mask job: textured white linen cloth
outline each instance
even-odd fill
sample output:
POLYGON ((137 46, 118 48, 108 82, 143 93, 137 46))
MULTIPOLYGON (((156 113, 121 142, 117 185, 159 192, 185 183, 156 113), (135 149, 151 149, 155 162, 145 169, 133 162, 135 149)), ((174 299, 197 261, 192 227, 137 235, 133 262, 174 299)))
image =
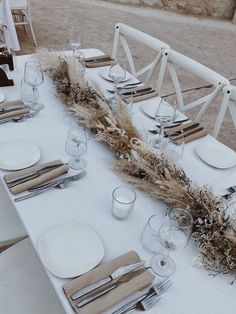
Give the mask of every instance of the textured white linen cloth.
MULTIPOLYGON (((16 211, 21 219, 37 252, 39 238, 47 231, 56 226, 74 219, 88 223, 99 235, 104 243, 105 251, 104 262, 131 250, 136 250, 142 259, 149 262, 151 255, 144 250, 141 244, 140 237, 143 229, 149 217, 154 214, 158 216, 161 224, 164 220, 163 211, 165 204, 159 201, 155 201, 146 193, 137 190, 138 195, 133 214, 129 220, 121 221, 115 220, 111 213, 111 192, 117 186, 127 184, 110 170, 110 162, 115 156, 104 144, 97 142, 92 137, 88 143, 88 152, 85 156, 88 162, 87 176, 67 189, 63 190, 52 190, 36 197, 14 204, 16 211)), ((174 284, 155 307, 149 310, 149 314, 235 314, 236 304, 236 285, 230 286, 231 276, 222 276, 210 277, 204 269, 193 267, 192 262, 198 250, 191 241, 189 245, 185 250, 171 254, 176 263, 176 271, 172 278, 174 284)), ((20 124, 12 123, 5 124, 0 126, 0 141, 22 138, 32 139, 39 145, 42 154, 41 163, 59 158, 66 162, 69 157, 65 151, 65 140, 69 126, 64 118, 66 113, 64 107, 56 96, 52 81, 45 74, 45 82, 40 88, 40 101, 45 104, 45 109, 35 117, 20 124)), ((193 149, 197 143, 216 141, 210 135, 185 145, 184 168, 190 178, 195 182, 202 184, 209 184, 213 186, 217 181, 217 188, 224 188, 236 181, 236 167, 224 170, 215 169, 202 162, 193 149)), ((15 81, 15 86, 2 89, 9 100, 18 99, 20 94, 20 80, 23 75, 24 62, 31 56, 20 56, 18 60, 18 75, 15 81)), ((55 290, 64 307, 66 313, 72 314, 73 312, 61 288, 65 280, 56 277, 45 268, 55 290)), ((155 122, 143 114, 139 108, 140 103, 134 105, 135 110, 134 119, 138 127, 154 128, 155 122)), ((104 90, 112 87, 112 83, 101 78, 98 69, 86 69, 88 76, 97 81, 104 90)), ((86 49, 84 51, 87 57, 102 54, 97 49, 86 49)), ((0 171, 1 178, 6 172, 0 171)), ((13 198, 6 188, 9 198, 13 198)))

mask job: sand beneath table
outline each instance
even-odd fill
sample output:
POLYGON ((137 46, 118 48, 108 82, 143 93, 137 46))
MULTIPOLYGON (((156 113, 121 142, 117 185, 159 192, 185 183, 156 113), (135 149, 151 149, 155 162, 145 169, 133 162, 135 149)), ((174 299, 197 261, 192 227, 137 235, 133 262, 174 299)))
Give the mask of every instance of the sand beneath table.
MULTIPOLYGON (((154 36, 167 43, 174 49, 198 61, 220 73, 228 78, 236 77, 236 60, 235 56, 236 40, 236 26, 227 21, 209 20, 180 15, 159 10, 141 7, 135 7, 105 2, 107 1, 89 0, 85 1, 81 0, 40 0, 42 1, 31 0, 33 23, 39 46, 43 47, 59 49, 65 49, 67 45, 66 40, 69 28, 80 28, 82 31, 82 42, 84 48, 93 47, 98 48, 110 54, 112 46, 115 23, 122 22, 134 27, 154 36)), ((235 138, 236 132, 234 126, 228 113, 227 112, 219 139, 234 149, 236 149, 236 143, 235 138)), ((33 43, 30 36, 25 34, 22 28, 18 28, 18 33, 21 44, 21 54, 30 53, 34 51, 33 43)), ((132 45, 134 52, 134 58, 136 63, 141 66, 152 57, 152 51, 148 51, 135 48, 138 46, 132 45)), ((214 125, 215 117, 219 107, 220 102, 217 100, 207 113, 203 121, 204 125, 210 128, 214 125)), ((182 89, 200 85, 204 82, 181 72, 182 89)), ((172 90, 169 78, 167 77, 162 94, 167 93, 172 90)), ((210 90, 201 90, 199 93, 204 94, 210 90)), ((190 94, 185 96, 189 98, 190 94)), ((234 83, 236 86, 236 79, 234 83)))

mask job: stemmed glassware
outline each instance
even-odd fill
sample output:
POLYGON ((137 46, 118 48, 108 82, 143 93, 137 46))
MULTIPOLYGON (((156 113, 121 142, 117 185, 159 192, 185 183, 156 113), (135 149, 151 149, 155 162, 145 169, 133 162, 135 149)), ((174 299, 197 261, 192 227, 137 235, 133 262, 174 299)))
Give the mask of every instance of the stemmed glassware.
POLYGON ((162 151, 167 145, 168 141, 165 139, 164 134, 164 128, 168 126, 175 121, 176 115, 176 108, 165 102, 164 102, 162 98, 157 107, 157 109, 155 115, 155 119, 160 126, 159 128, 159 132, 158 136, 155 141, 155 147, 161 150, 162 151))
POLYGON ((114 61, 111 66, 110 66, 108 75, 111 80, 113 81, 114 85, 114 92, 113 96, 110 100, 111 107, 115 108, 116 104, 117 104, 118 90, 118 85, 120 82, 125 80, 126 76, 126 71, 125 64, 120 64, 116 61, 114 61))
POLYGON ((79 170, 84 169, 87 165, 87 163, 85 159, 81 158, 81 156, 85 154, 87 151, 87 135, 84 131, 79 129, 78 127, 74 127, 69 130, 66 141, 66 144, 65 148, 67 153, 72 157, 68 162, 69 166, 73 169, 75 169, 79 170))
POLYGON ((151 259, 150 264, 153 271, 158 275, 164 277, 170 276, 174 273, 175 269, 175 262, 169 256, 169 252, 178 250, 182 249, 186 247, 189 241, 192 231, 193 219, 190 213, 184 209, 178 208, 173 208, 169 213, 167 221, 160 227, 159 232, 159 240, 164 249, 164 252, 154 255, 151 259))
POLYGON ((78 30, 70 30, 68 40, 68 44, 71 49, 72 49, 74 56, 77 56, 79 47, 81 46, 81 44, 80 31, 78 30))
POLYGON ((38 90, 38 86, 40 86, 44 81, 43 71, 42 70, 41 65, 38 61, 32 60, 31 61, 27 61, 25 64, 24 75, 24 82, 32 87, 33 93, 33 101, 29 106, 30 110, 38 111, 44 108, 43 104, 38 102, 38 94, 39 96, 38 90))

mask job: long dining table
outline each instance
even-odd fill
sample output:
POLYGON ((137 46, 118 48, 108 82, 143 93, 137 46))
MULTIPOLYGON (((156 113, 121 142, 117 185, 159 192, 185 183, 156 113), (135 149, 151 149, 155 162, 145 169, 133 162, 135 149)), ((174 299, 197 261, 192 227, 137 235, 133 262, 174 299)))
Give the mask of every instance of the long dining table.
MULTIPOLYGON (((147 193, 137 190, 137 198, 133 213, 128 220, 120 221, 115 219, 111 213, 111 195, 114 188, 121 185, 127 185, 112 169, 111 162, 115 154, 104 144, 91 137, 88 142, 88 151, 85 157, 88 163, 87 169, 88 175, 65 190, 54 189, 30 199, 16 203, 2 180, 9 197, 27 232, 37 253, 39 253, 38 244, 40 237, 51 228, 72 220, 88 223, 99 235, 104 245, 105 251, 103 262, 111 259, 131 250, 135 250, 148 265, 151 255, 142 246, 140 238, 143 229, 149 217, 154 214, 158 216, 161 225, 164 219, 164 211, 166 206, 163 202, 152 199, 147 193)), ((236 285, 229 285, 233 277, 228 275, 209 276, 208 272, 201 267, 197 267, 194 263, 198 250, 193 242, 189 242, 187 249, 171 254, 176 263, 176 270, 171 279, 174 283, 158 303, 148 313, 169 314, 234 314, 236 307, 236 285)), ((40 101, 46 106, 38 115, 21 123, 8 123, 0 125, 0 142, 18 139, 31 139, 40 147, 41 155, 40 163, 56 159, 60 159, 66 162, 69 157, 65 151, 65 145, 66 137, 69 126, 66 118, 66 110, 57 95, 52 81, 45 72, 45 82, 40 88, 40 101)), ((203 162, 195 152, 195 146, 199 143, 219 143, 212 136, 208 135, 202 138, 186 144, 184 149, 183 166, 186 173, 193 182, 202 185, 206 184, 212 186, 216 193, 223 193, 225 188, 236 183, 236 167, 228 169, 216 169, 203 162)), ((23 76, 24 63, 34 56, 18 56, 16 71, 12 73, 16 86, 0 88, 6 95, 8 100, 18 99, 20 95, 20 82, 23 76)), ((145 103, 155 102, 155 98, 133 104, 133 117, 135 125, 141 129, 154 128, 155 121, 144 115, 139 107, 145 103)), ((74 313, 62 289, 62 285, 72 279, 62 279, 55 276, 45 267, 46 272, 67 314, 74 313)), ((112 83, 105 80, 99 75, 100 68, 86 69, 86 76, 95 81, 106 94, 106 89, 111 88, 112 83)), ((88 57, 103 54, 98 49, 84 49, 83 53, 88 57)), ((0 170, 1 179, 8 172, 0 170)))

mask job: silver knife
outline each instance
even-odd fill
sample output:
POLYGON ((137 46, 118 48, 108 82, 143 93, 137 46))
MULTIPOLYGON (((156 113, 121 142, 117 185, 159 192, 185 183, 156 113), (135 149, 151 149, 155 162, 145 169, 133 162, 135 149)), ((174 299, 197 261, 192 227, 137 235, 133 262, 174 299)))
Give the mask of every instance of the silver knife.
POLYGON ((58 167, 62 166, 65 163, 61 163, 59 164, 47 166, 44 167, 39 170, 31 172, 27 174, 19 176, 18 177, 8 181, 7 184, 10 188, 11 187, 19 183, 23 183, 23 182, 27 181, 33 177, 37 177, 38 176, 42 173, 52 170, 53 170, 58 167))
POLYGON ((26 105, 19 105, 21 106, 11 105, 13 106, 9 106, 0 108, 0 113, 3 113, 11 111, 23 109, 28 108, 28 106, 26 105))
POLYGON ((75 300, 100 287, 111 281, 120 277, 142 266, 143 266, 144 263, 142 262, 138 262, 136 263, 135 263, 120 267, 117 269, 110 275, 88 286, 78 291, 71 296, 72 300, 75 300))

